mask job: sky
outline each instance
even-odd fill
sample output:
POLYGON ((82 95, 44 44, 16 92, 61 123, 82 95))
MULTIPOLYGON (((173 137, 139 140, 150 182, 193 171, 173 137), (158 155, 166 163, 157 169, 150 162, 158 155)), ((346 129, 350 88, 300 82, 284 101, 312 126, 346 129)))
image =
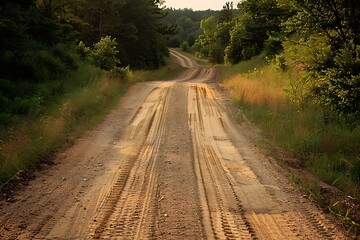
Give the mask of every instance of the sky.
MULTIPOLYGON (((209 9, 216 10, 221 10, 223 6, 227 2, 230 0, 165 0, 165 3, 166 7, 170 8, 170 7, 178 9, 179 8, 191 8, 195 10, 205 10, 209 9)), ((237 1, 233 1, 235 6, 237 1)))

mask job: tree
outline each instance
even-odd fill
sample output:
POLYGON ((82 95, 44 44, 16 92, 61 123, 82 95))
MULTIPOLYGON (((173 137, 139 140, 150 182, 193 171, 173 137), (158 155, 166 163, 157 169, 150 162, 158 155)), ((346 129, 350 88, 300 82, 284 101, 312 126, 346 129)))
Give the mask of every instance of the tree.
POLYGON ((226 2, 219 14, 219 22, 228 22, 232 20, 233 16, 233 2, 226 2))
POLYGON ((203 32, 200 28, 200 21, 213 15, 216 15, 217 12, 212 10, 199 11, 195 11, 191 9, 165 9, 167 14, 163 21, 171 25, 175 24, 178 30, 176 34, 168 36, 167 46, 172 47, 179 47, 183 41, 187 41, 191 47, 194 45, 195 41, 203 32))
POLYGON ((193 48, 198 56, 205 57, 212 63, 216 64, 217 63, 224 63, 224 52, 226 47, 229 43, 230 39, 230 31, 233 26, 233 21, 225 21, 218 23, 215 18, 216 17, 212 16, 202 20, 200 26, 204 33, 197 38, 199 39, 196 40, 193 48))
POLYGON ((235 20, 235 25, 230 31, 230 40, 228 45, 225 51, 225 64, 235 64, 243 60, 246 60, 260 53, 264 39, 264 32, 259 33, 256 31, 251 31, 254 23, 252 17, 248 14, 243 14, 235 20))
POLYGON ((323 53, 328 46, 330 49, 321 61, 311 62, 305 60, 304 62, 311 77, 314 81, 312 89, 313 93, 321 104, 337 111, 341 117, 351 124, 357 123, 360 116, 360 38, 358 25, 360 25, 360 2, 353 0, 294 0, 283 4, 291 7, 296 10, 296 14, 285 23, 288 32, 302 34, 298 41, 288 45, 300 44, 312 49, 311 42, 314 37, 324 39, 325 43, 323 53))
POLYGON ((104 1, 96 0, 82 0, 81 10, 79 14, 84 21, 89 24, 80 27, 81 39, 88 45, 93 43, 99 41, 101 37, 110 36, 116 38, 118 45, 118 58, 121 58, 124 66, 130 65, 134 68, 156 68, 163 64, 163 59, 168 53, 165 46, 166 42, 166 36, 174 34, 176 30, 174 25, 165 24, 162 19, 167 15, 161 6, 161 2, 154 0, 108 0, 104 1))
POLYGON ((102 37, 99 42, 94 44, 94 48, 90 53, 90 57, 91 61, 94 65, 99 67, 102 69, 107 70, 111 70, 115 68, 120 62, 117 58, 117 54, 118 52, 117 47, 117 43, 115 38, 113 39, 112 40, 110 36, 105 36, 107 37, 102 37))

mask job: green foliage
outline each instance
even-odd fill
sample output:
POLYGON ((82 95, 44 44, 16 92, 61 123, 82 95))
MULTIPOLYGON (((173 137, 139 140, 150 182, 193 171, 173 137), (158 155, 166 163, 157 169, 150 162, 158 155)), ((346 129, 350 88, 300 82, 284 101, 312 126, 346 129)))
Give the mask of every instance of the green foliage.
POLYGON ((313 89, 316 95, 321 103, 332 108, 339 113, 339 116, 348 124, 350 128, 353 128, 360 124, 359 120, 360 118, 360 75, 352 76, 348 76, 342 72, 334 68, 332 68, 322 72, 318 77, 317 86, 313 89))
POLYGON ((190 46, 188 42, 187 41, 183 41, 185 42, 182 42, 180 46, 181 50, 185 52, 189 52, 190 48, 190 46))
POLYGON ((264 52, 267 58, 268 57, 270 59, 275 57, 276 55, 281 53, 283 51, 282 40, 279 38, 275 38, 277 37, 270 36, 264 43, 264 52))
POLYGON ((147 68, 156 68, 164 63, 164 58, 168 53, 165 47, 165 37, 174 33, 174 26, 168 25, 162 20, 166 15, 160 6, 160 1, 138 0, 134 1, 126 0, 119 0, 97 1, 93 0, 75 1, 67 0, 39 1, 30 0, 26 1, 3 1, 0 5, 0 63, 0 108, 1 122, 9 126, 20 117, 30 114, 40 114, 43 106, 49 103, 53 98, 66 92, 67 86, 64 80, 80 67, 80 61, 92 64, 104 70, 114 70, 112 75, 124 77, 123 67, 129 66, 147 68), (85 45, 91 46, 95 43, 92 50, 85 45))
POLYGON ((259 54, 264 48, 268 57, 273 57, 282 50, 281 40, 275 37, 281 32, 281 26, 282 20, 287 19, 292 13, 284 9, 279 7, 276 0, 265 0, 261 1, 247 0, 239 3, 238 6, 241 14, 237 16, 232 15, 233 7, 231 2, 226 3, 219 15, 219 19, 217 22, 215 17, 210 17, 201 21, 201 28, 204 33, 198 37, 193 48, 197 56, 206 57, 213 63, 225 63, 229 65, 238 63, 243 60, 247 60, 254 56, 259 54))
POLYGON ((191 47, 194 45, 196 39, 203 33, 200 27, 200 21, 211 16, 215 16, 217 13, 217 11, 210 10, 200 11, 195 11, 191 9, 175 9, 169 8, 171 9, 165 9, 167 16, 163 19, 170 24, 175 24, 178 30, 176 34, 172 36, 170 36, 167 42, 167 46, 176 48, 179 47, 182 42, 187 41, 191 47))
POLYGON ((277 55, 273 58, 274 69, 275 68, 277 70, 285 71, 287 67, 286 65, 286 61, 284 56, 283 54, 279 54, 277 55))
POLYGON ((224 51, 226 46, 230 40, 230 36, 229 32, 233 25, 233 22, 225 22, 217 23, 215 16, 210 17, 202 20, 200 25, 204 33, 198 37, 193 47, 193 52, 194 50, 196 56, 203 58, 208 58, 209 62, 214 64, 219 63, 223 63, 224 59, 224 51))
MULTIPOLYGON (((266 136, 299 159, 299 164, 307 168, 326 182, 340 188, 349 196, 360 197, 358 186, 360 181, 359 174, 360 161, 359 157, 360 151, 360 130, 358 126, 350 129, 348 124, 339 120, 335 112, 311 101, 300 107, 283 93, 284 87, 290 88, 289 78, 296 83, 304 81, 296 69, 297 66, 289 66, 284 70, 274 69, 273 64, 258 67, 252 70, 250 75, 244 66, 253 66, 257 64, 258 59, 254 58, 249 61, 244 61, 236 65, 223 67, 220 76, 225 80, 224 85, 229 89, 245 116, 259 125, 266 136), (241 70, 242 74, 237 75, 241 70), (229 74, 234 76, 229 78, 229 74)), ((308 96, 306 92, 303 96, 308 96)))
POLYGON ((80 26, 80 39, 88 46, 92 45, 94 42, 98 42, 102 37, 110 36, 116 39, 118 52, 116 57, 121 60, 121 64, 124 68, 129 65, 133 68, 146 68, 150 69, 157 68, 164 63, 164 59, 168 54, 166 47, 166 37, 170 36, 176 33, 176 27, 172 24, 168 25, 164 20, 166 13, 161 6, 159 1, 153 0, 110 0, 106 1, 82 1, 79 5, 78 15, 83 19, 86 24, 80 26))
POLYGON ((111 70, 110 74, 111 78, 113 78, 123 80, 127 80, 131 78, 132 74, 129 66, 127 67, 116 67, 111 70))
POLYGON ((95 66, 99 67, 104 70, 111 70, 115 68, 120 62, 116 57, 118 52, 117 47, 117 43, 115 38, 113 39, 112 40, 110 36, 105 36, 107 37, 102 37, 99 42, 94 44, 94 48, 93 49, 90 53, 90 60, 95 66))
POLYGON ((342 0, 338 1, 333 0, 329 1, 301 1, 293 0, 288 3, 297 13, 283 24, 288 32, 300 36, 293 41, 287 40, 284 45, 286 52, 295 52, 289 56, 296 55, 297 61, 305 64, 309 76, 311 76, 312 83, 309 87, 309 96, 314 98, 321 104, 336 111, 340 117, 352 127, 356 126, 359 122, 360 112, 359 100, 360 58, 359 18, 360 14, 360 6, 358 1, 346 1, 342 0))
POLYGON ((90 47, 87 47, 84 43, 83 41, 80 41, 78 45, 76 47, 76 51, 82 61, 84 61, 88 59, 90 55, 91 51, 90 47))

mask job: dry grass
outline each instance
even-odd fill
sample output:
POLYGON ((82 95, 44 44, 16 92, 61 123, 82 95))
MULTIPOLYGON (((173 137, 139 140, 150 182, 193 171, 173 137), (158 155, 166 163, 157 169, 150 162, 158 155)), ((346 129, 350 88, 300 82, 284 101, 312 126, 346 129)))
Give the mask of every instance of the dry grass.
POLYGON ((38 118, 29 118, 25 119, 18 125, 16 129, 11 131, 12 137, 7 141, 2 143, 0 147, 1 151, 0 175, 2 182, 6 180, 19 170, 22 170, 34 165, 40 161, 48 161, 48 158, 62 146, 78 136, 85 130, 89 128, 103 118, 106 113, 118 98, 124 85, 119 80, 106 78, 102 78, 88 86, 68 94, 57 111, 49 111, 54 113, 38 118))
MULTIPOLYGON (((224 85, 231 93, 232 97, 247 117, 261 128, 264 135, 270 140, 274 142, 300 161, 299 167, 305 168, 322 180, 330 185, 336 186, 344 192, 340 195, 332 194, 324 196, 318 191, 319 202, 325 203, 325 207, 333 208, 333 204, 345 200, 345 204, 337 204, 336 216, 345 216, 351 209, 351 213, 347 218, 356 222, 360 223, 360 214, 353 212, 359 208, 347 204, 348 199, 360 199, 360 126, 352 130, 337 119, 335 114, 331 112, 331 119, 325 122, 325 118, 329 112, 309 99, 304 102, 302 96, 305 90, 310 90, 301 80, 301 70, 298 65, 283 72, 271 66, 264 66, 258 69, 253 68, 250 72, 243 72, 235 76, 222 78, 224 85), (293 88, 294 84, 298 87, 293 88)), ((227 76, 243 66, 252 66, 257 65, 250 60, 233 67, 222 67, 222 76, 227 76)), ((314 193, 320 189, 317 183, 313 186, 306 186, 306 182, 302 182, 304 188, 308 191, 314 193)), ((265 147, 273 157, 281 159, 268 143, 265 147)))
POLYGON ((151 81, 168 80, 175 79, 176 77, 183 69, 178 63, 175 59, 174 57, 170 57, 167 61, 166 65, 156 70, 137 70, 133 72, 132 81, 138 82, 145 81, 151 81))
POLYGON ((28 169, 35 166, 42 161, 49 161, 51 156, 61 148, 69 145, 83 133, 102 121, 110 110, 114 107, 120 98, 130 85, 139 81, 158 80, 165 78, 169 79, 180 72, 181 68, 173 59, 169 59, 169 64, 156 71, 137 71, 130 73, 127 80, 123 80, 107 77, 96 69, 86 66, 67 80, 66 84, 67 90, 65 94, 58 97, 57 101, 47 106, 44 112, 41 116, 28 116, 24 118, 15 126, 2 135, 6 135, 6 139, 0 140, 0 186, 20 170, 28 169), (77 81, 76 85, 73 81, 77 81))
POLYGON ((256 71, 250 74, 241 74, 234 77, 224 82, 225 87, 230 90, 234 99, 243 103, 257 106, 266 105, 274 109, 279 108, 284 108, 287 104, 286 95, 284 91, 285 84, 282 80, 283 78, 275 76, 277 73, 269 69, 268 68, 266 72, 262 71, 256 71), (274 79, 278 79, 278 81, 274 81, 274 79))

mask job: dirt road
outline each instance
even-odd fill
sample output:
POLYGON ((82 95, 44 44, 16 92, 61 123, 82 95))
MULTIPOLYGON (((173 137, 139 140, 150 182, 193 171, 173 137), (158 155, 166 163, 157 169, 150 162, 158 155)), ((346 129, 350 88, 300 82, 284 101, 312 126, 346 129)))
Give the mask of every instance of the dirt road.
POLYGON ((230 102, 224 93, 212 81, 216 75, 215 70, 200 67, 193 61, 176 52, 171 52, 186 69, 177 79, 163 82, 147 82, 133 86, 107 120, 69 149, 59 154, 55 161, 56 165, 37 173, 38 177, 22 190, 15 194, 15 202, 0 202, 0 239, 345 239, 344 235, 332 225, 331 220, 291 186, 279 167, 264 156, 245 136, 249 129, 235 123, 230 102))

